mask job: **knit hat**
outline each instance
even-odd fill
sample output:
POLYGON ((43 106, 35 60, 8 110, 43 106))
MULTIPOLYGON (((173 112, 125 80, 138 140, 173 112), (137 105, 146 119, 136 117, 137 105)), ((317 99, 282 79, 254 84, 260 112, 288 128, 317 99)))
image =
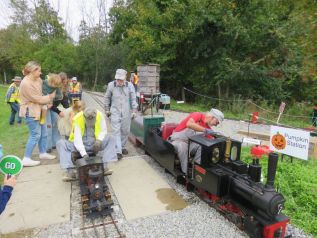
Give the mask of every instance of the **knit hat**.
POLYGON ((96 116, 97 112, 96 109, 90 108, 89 107, 84 110, 85 123, 88 129, 89 128, 94 128, 94 127, 96 120, 96 116))
POLYGON ((219 123, 222 123, 224 119, 224 115, 220 110, 212 108, 209 113, 219 121, 219 123))

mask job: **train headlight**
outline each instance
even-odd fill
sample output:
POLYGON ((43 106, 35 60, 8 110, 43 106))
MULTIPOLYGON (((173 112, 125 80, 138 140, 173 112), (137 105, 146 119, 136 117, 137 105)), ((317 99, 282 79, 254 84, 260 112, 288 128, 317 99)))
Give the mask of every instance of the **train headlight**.
POLYGON ((214 162, 214 164, 219 162, 220 158, 220 149, 217 147, 215 147, 212 152, 212 155, 211 160, 213 164, 214 162))

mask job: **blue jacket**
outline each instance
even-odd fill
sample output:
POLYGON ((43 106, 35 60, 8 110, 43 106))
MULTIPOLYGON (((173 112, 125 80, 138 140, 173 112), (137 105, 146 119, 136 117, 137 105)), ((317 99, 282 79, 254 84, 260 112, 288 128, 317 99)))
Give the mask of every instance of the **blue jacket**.
POLYGON ((12 193, 13 187, 9 186, 4 186, 3 189, 0 189, 0 215, 3 212, 6 206, 6 205, 10 198, 12 193))

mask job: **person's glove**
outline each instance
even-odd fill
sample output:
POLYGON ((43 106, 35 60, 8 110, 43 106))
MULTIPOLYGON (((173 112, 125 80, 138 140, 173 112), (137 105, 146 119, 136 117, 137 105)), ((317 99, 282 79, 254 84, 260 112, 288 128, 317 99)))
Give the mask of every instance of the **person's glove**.
POLYGON ((224 136, 222 133, 214 131, 214 130, 206 128, 205 130, 204 128, 204 135, 210 135, 218 137, 220 136, 224 136))
POLYGON ((87 160, 88 159, 89 159, 88 153, 87 155, 86 153, 83 157, 83 159, 87 160))
POLYGON ((102 141, 98 140, 96 140, 93 147, 93 151, 96 155, 101 149, 102 141))
POLYGON ((111 112, 110 111, 106 111, 105 113, 108 118, 111 116, 111 112))
POLYGON ((136 118, 136 112, 134 112, 131 114, 131 118, 132 120, 136 118))

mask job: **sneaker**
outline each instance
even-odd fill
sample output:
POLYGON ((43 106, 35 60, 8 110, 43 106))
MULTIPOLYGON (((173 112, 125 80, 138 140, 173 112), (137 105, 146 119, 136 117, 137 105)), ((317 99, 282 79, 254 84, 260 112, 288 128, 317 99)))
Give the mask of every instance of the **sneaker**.
POLYGON ((40 159, 44 159, 51 160, 56 158, 56 156, 55 155, 51 155, 47 153, 42 153, 44 154, 40 154, 39 157, 40 159))
POLYGON ((22 161, 23 166, 26 167, 31 167, 40 165, 40 161, 36 161, 29 158, 24 157, 22 161))
POLYGON ((68 172, 64 172, 63 176, 62 181, 67 182, 75 181, 76 179, 76 173, 74 172, 70 172, 66 171, 68 172))
POLYGON ((114 171, 108 168, 104 168, 104 175, 107 176, 112 174, 113 172, 114 171))
POLYGON ((117 157, 119 161, 120 160, 123 158, 123 155, 119 153, 117 153, 117 157))
POLYGON ((128 154, 128 150, 124 148, 122 150, 122 154, 125 155, 127 155, 128 154))

